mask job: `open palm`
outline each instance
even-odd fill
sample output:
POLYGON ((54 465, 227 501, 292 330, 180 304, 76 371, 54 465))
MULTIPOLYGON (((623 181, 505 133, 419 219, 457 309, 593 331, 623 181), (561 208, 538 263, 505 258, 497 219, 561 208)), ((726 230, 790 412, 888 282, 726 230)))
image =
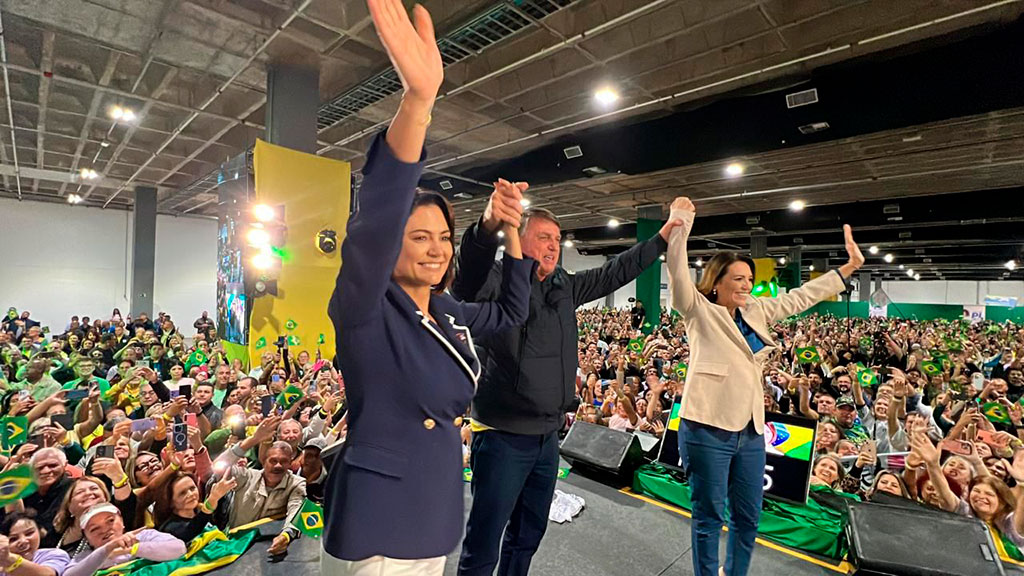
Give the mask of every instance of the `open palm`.
POLYGON ((368 5, 377 33, 402 81, 406 94, 422 100, 432 100, 436 95, 443 80, 443 65, 436 41, 432 20, 427 10, 420 5, 416 5, 413 10, 414 26, 400 0, 368 0, 368 5))

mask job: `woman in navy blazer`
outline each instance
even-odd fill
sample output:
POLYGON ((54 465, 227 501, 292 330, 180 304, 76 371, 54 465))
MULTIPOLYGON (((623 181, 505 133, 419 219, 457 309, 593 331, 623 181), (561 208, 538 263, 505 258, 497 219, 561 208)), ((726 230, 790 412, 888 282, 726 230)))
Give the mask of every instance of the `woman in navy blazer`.
POLYGON ((442 79, 442 67, 429 16, 421 6, 414 8, 415 30, 399 0, 368 0, 376 29, 406 87, 403 101, 386 135, 379 135, 368 150, 356 215, 350 221, 342 249, 343 263, 328 310, 339 338, 337 352, 341 359, 349 404, 348 434, 339 458, 332 465, 325 490, 325 524, 321 573, 326 574, 442 574, 446 555, 457 546, 464 525, 461 438, 462 419, 474 394, 481 367, 473 349, 473 339, 526 321, 533 260, 523 260, 516 233, 507 233, 502 296, 496 303, 459 303, 444 292, 453 275, 453 220, 449 203, 436 193, 415 193, 423 163, 423 144, 433 102, 442 79))

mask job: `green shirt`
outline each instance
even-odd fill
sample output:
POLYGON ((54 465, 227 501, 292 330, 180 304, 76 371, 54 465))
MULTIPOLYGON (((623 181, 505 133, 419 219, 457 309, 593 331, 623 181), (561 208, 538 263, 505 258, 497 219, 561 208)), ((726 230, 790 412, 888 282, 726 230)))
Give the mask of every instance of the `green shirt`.
POLYGON ((32 384, 26 380, 22 380, 9 386, 11 390, 18 390, 27 389, 31 391, 32 398, 38 402, 41 402, 54 394, 61 389, 61 385, 49 375, 44 375, 37 383, 32 384))
POLYGON ((223 408, 223 402, 227 395, 228 391, 227 389, 223 389, 215 388, 213 393, 212 400, 213 405, 218 408, 223 408))
MULTIPOLYGON (((101 396, 105 396, 111 387, 109 382, 105 379, 93 376, 90 381, 98 384, 101 396)), ((62 388, 65 390, 72 390, 78 388, 80 383, 82 383, 82 379, 77 378, 64 384, 62 388)))

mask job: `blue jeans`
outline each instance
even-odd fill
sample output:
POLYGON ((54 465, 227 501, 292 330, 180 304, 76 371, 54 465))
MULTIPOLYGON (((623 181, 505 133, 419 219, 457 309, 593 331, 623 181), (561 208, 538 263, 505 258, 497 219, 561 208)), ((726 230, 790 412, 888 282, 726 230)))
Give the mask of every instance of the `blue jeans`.
POLYGON ((691 531, 694 573, 698 576, 716 576, 719 565, 719 544, 726 503, 729 505, 729 532, 725 568, 725 576, 745 576, 748 572, 757 530, 763 495, 763 477, 766 458, 763 436, 756 433, 752 422, 741 432, 733 432, 686 420, 681 420, 680 453, 688 472, 693 512, 691 531))
POLYGON ((496 564, 498 576, 527 576, 533 556, 539 547, 548 523, 548 515, 556 485, 559 457, 559 445, 556 431, 543 435, 522 435, 493 430, 473 433, 471 460, 473 475, 471 486, 473 499, 458 567, 458 576, 492 576, 496 564))

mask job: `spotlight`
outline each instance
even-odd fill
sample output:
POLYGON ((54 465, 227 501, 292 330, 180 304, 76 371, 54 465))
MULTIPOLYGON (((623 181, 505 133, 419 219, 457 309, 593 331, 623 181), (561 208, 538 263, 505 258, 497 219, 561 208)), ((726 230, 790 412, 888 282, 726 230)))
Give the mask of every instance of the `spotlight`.
POLYGON ((273 265, 273 259, 270 253, 263 252, 256 255, 252 258, 252 265, 258 270, 265 270, 271 268, 273 265))
POLYGON ((1014 260, 1008 260, 1004 265, 1008 270, 1013 271, 1015 270, 1017 266, 1017 262, 1014 260))
POLYGON ((500 238, 504 238, 505 236, 505 235, 504 231, 500 230, 497 233, 497 237, 500 238))
POLYGON ((732 177, 737 177, 743 174, 745 170, 744 165, 737 163, 732 163, 725 168, 725 172, 727 176, 732 177))
POLYGON ((119 120, 123 117, 124 113, 124 109, 119 106, 113 106, 109 111, 109 116, 115 120, 119 120))
POLYGON ((900 264, 899 267, 900 270, 904 270, 905 268, 906 267, 902 264, 900 264))
POLYGON ((594 94, 595 99, 601 106, 609 106, 615 103, 619 98, 618 93, 610 88, 606 87, 597 90, 594 94))
POLYGON ((82 168, 80 171, 80 178, 90 180, 98 178, 98 173, 94 170, 89 168, 82 168))
POLYGON ((77 204, 82 203, 83 199, 80 195, 72 193, 67 198, 68 203, 73 204, 77 204))
POLYGON ((275 211, 271 206, 263 204, 258 204, 253 207, 253 215, 259 222, 269 222, 275 219, 275 211))
POLYGON ((879 250, 878 246, 872 245, 869 249, 869 253, 873 255, 874 255, 878 254, 879 250))
POLYGON ((568 239, 563 242, 563 247, 567 248, 571 248, 575 245, 571 239, 568 239))
POLYGON ((620 222, 616 219, 613 218, 608 220, 607 226, 611 228, 617 228, 620 224, 620 222))
POLYGON ((136 119, 134 112, 130 109, 125 108, 121 119, 126 122, 130 122, 136 119))
POLYGON ((779 265, 785 266, 787 261, 786 257, 780 257, 778 260, 779 265))
POLYGON ((659 256, 659 259, 663 262, 667 261, 666 260, 666 256, 663 254, 659 256))
POLYGON ((527 198, 523 198, 520 202, 522 207, 525 209, 525 208, 529 208, 531 201, 527 198))
POLYGON ((883 258, 886 263, 892 263, 894 259, 894 257, 891 253, 887 253, 883 258))
POLYGON ((810 265, 809 266, 809 271, 813 271, 812 272, 815 270, 815 266, 812 264, 810 265))
POLYGON ((921 278, 919 273, 914 275, 914 279, 919 281, 920 279, 921 278))
POLYGON ((106 140, 104 140, 100 142, 101 147, 106 148, 110 146, 110 142, 106 140))
POLYGON ((800 211, 804 209, 806 205, 803 200, 794 200, 789 204, 789 208, 794 211, 800 211))
POLYGON ((913 277, 914 275, 914 270, 912 269, 908 269, 907 268, 906 273, 909 277, 913 277))
POLYGON ((255 247, 262 247, 270 245, 270 234, 265 229, 254 227, 248 231, 246 238, 249 245, 255 247))
POLYGON ((699 258, 695 261, 695 265, 698 267, 702 267, 703 265, 703 260, 700 258, 699 258))

